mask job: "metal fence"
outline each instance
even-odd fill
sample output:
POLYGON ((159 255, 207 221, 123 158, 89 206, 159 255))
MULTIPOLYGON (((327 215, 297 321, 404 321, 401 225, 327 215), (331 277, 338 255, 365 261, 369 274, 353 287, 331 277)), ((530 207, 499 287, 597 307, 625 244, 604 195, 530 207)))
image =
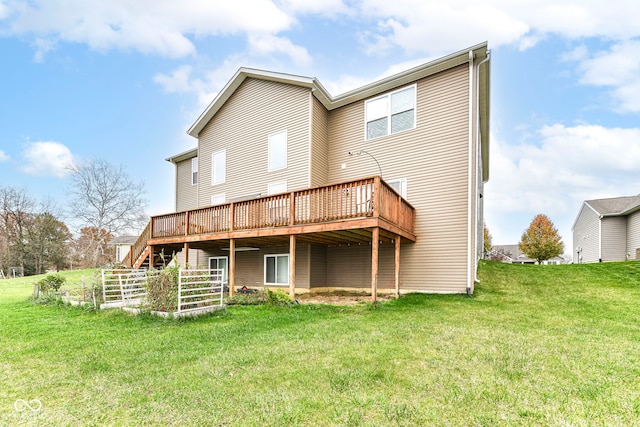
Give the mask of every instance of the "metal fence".
POLYGON ((140 305, 147 293, 145 285, 147 279, 146 270, 138 269, 131 270, 127 269, 102 269, 102 275, 103 303, 100 308, 140 305))
POLYGON ((178 293, 178 302, 176 314, 206 311, 212 310, 223 306, 224 282, 223 269, 208 269, 186 270, 179 270, 178 293))

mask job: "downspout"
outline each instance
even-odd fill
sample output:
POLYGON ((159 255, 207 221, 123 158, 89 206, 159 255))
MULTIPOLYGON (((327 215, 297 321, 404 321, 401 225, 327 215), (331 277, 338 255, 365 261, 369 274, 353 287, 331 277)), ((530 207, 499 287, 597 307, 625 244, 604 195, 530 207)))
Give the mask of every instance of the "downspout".
MULTIPOLYGON (((476 99, 476 163, 478 184, 483 179, 481 153, 481 131, 479 97, 479 84, 480 66, 491 59, 491 52, 488 48, 486 52, 486 57, 476 65, 476 92, 477 90, 476 99)), ((478 255, 478 250, 476 250, 475 260, 474 279, 475 282, 480 283, 477 274, 477 268, 479 260, 478 255)), ((480 202, 478 198, 476 205, 476 219, 478 219, 480 215, 480 202)), ((483 235, 483 244, 484 242, 484 232, 483 235)), ((479 233, 479 229, 475 232, 479 233)), ((482 219, 484 220, 484 214, 482 219)))
POLYGON ((467 296, 471 296, 472 264, 472 255, 475 259, 475 254, 472 254, 472 200, 472 174, 473 170, 472 166, 473 146, 473 114, 474 110, 473 105, 474 83, 474 54, 471 49, 468 54, 469 66, 469 109, 468 146, 468 190, 467 229, 467 257, 466 292, 467 296))

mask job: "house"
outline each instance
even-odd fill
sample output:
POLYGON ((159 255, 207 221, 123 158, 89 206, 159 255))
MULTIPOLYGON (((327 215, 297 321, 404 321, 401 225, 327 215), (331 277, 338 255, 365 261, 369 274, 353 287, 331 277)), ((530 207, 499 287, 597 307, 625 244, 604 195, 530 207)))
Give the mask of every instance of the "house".
MULTIPOLYGON (((491 259, 499 260, 506 263, 519 264, 536 264, 537 260, 529 258, 528 256, 521 251, 518 244, 512 244, 508 245, 492 245, 491 259)), ((542 261, 542 264, 547 265, 567 264, 567 260, 561 256, 557 256, 548 260, 542 261)))
POLYGON ((123 262, 127 258, 132 247, 137 240, 138 236, 117 236, 110 241, 109 244, 115 246, 115 261, 119 263, 123 262))
POLYGON ((153 217, 133 249, 130 262, 133 267, 155 262, 159 253, 176 253, 180 264, 223 269, 231 291, 240 286, 284 286, 291 293, 349 289, 371 291, 373 300, 377 292, 473 293, 477 264, 483 249, 483 187, 489 176, 489 109, 490 57, 486 42, 334 97, 314 78, 241 67, 187 132, 197 140, 197 147, 166 159, 175 165, 175 212, 153 217))
POLYGON ((589 200, 584 201, 572 227, 573 237, 573 249, 574 263, 584 263, 610 261, 622 261, 632 259, 640 259, 640 195, 589 200))

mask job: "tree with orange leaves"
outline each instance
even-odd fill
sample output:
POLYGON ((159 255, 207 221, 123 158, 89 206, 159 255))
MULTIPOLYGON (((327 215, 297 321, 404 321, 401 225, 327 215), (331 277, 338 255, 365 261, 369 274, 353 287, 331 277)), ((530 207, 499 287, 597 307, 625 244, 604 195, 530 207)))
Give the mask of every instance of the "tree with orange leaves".
POLYGON ((558 232, 551 220, 545 214, 538 214, 532 221, 528 229, 523 232, 521 239, 518 245, 520 250, 530 258, 535 259, 538 263, 556 257, 563 253, 564 249, 564 245, 558 232))

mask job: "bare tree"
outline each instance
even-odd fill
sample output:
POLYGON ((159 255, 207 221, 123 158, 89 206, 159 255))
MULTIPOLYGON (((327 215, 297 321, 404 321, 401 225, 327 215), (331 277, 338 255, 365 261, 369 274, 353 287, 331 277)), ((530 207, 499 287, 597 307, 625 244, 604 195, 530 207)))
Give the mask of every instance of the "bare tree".
MULTIPOLYGON (((97 159, 82 165, 71 167, 72 188, 71 192, 72 196, 70 216, 75 219, 79 227, 89 227, 94 229, 98 232, 92 234, 97 240, 92 247, 103 247, 107 242, 103 240, 108 236, 137 232, 149 220, 144 211, 146 206, 143 183, 134 183, 125 171, 122 166, 115 166, 104 160, 97 159)), ((99 262, 99 253, 95 251, 93 260, 96 267, 99 262)))

